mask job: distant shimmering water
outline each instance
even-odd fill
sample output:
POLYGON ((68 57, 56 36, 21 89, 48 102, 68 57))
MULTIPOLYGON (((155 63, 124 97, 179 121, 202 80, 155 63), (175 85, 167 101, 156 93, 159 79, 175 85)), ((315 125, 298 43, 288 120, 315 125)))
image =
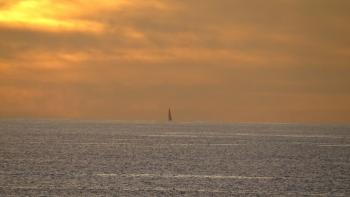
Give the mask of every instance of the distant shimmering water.
POLYGON ((0 120, 0 196, 280 196, 350 196, 350 126, 342 125, 260 124, 217 124, 195 123, 144 123, 40 120, 0 120))

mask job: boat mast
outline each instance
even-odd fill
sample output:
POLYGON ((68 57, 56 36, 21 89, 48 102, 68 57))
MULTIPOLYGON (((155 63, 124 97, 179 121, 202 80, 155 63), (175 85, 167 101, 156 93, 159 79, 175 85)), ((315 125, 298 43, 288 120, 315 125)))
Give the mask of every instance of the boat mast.
POLYGON ((171 110, 169 107, 168 114, 168 121, 172 121, 172 117, 171 110))

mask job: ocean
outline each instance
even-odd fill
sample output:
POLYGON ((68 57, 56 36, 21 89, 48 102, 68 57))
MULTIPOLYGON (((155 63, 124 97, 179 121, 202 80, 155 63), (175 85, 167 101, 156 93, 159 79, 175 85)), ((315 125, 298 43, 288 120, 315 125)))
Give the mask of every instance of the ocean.
POLYGON ((350 196, 350 125, 284 124, 233 123, 231 124, 162 122, 83 121, 63 120, 0 120, 0 196, 350 196))

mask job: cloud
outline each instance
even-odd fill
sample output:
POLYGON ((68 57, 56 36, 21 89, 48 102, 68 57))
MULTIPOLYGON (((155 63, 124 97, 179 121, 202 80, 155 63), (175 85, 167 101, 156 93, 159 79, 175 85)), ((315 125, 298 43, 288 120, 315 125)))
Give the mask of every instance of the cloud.
POLYGON ((3 26, 32 29, 36 29, 46 31, 73 31, 96 32, 100 32, 105 30, 105 24, 101 21, 96 20, 98 18, 90 17, 94 15, 98 16, 100 14, 104 12, 119 12, 123 9, 128 9, 128 7, 136 7, 151 6, 157 9, 165 9, 166 7, 162 2, 154 0, 146 3, 135 0, 134 1, 118 0, 114 1, 104 0, 81 1, 83 0, 68 1, 64 0, 59 3, 51 0, 24 0, 22 1, 12 1, 2 4, 0 12, 0 21, 3 26))
POLYGON ((0 117, 54 117, 140 119, 162 119, 163 111, 172 105, 183 120, 256 121, 346 122, 350 120, 349 90, 350 78, 349 74, 350 28, 347 24, 350 17, 348 10, 350 3, 339 0, 331 1, 253 0, 248 2, 227 0, 179 1, 172 0, 86 1, 80 0, 55 2, 48 0, 26 0, 22 1, 7 1, 0 5, 0 101, 0 117))

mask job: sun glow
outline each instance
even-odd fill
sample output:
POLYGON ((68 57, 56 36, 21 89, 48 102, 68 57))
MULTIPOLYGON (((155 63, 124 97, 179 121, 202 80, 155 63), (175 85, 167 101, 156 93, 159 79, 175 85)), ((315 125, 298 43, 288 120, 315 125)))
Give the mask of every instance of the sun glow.
POLYGON ((0 25, 14 27, 24 27, 32 29, 36 29, 52 31, 60 31, 64 30, 101 32, 104 28, 103 24, 93 20, 89 20, 83 17, 90 13, 97 12, 106 9, 114 8, 123 4, 123 1, 114 1, 114 2, 102 0, 98 4, 93 1, 85 2, 87 1, 61 1, 57 4, 50 0, 23 0, 5 7, 0 12, 0 25))

